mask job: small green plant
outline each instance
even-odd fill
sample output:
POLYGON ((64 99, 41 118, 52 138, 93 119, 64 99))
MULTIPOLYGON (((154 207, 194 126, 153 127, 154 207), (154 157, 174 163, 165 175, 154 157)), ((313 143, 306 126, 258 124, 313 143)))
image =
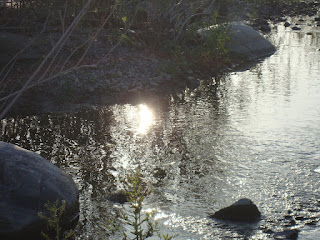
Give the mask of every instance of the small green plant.
MULTIPOLYGON (((133 211, 127 213, 121 210, 119 216, 120 221, 125 224, 131 228, 130 232, 128 233, 124 231, 122 232, 123 240, 144 240, 151 236, 156 235, 161 239, 170 240, 177 236, 171 236, 167 234, 161 234, 157 228, 157 224, 152 219, 152 218, 156 212, 154 211, 143 213, 143 202, 145 198, 151 193, 152 187, 144 182, 139 170, 134 173, 129 175, 122 181, 124 184, 124 188, 123 192, 128 200, 130 207, 133 211)), ((106 227, 110 230, 113 234, 120 231, 120 223, 115 219, 108 219, 106 227)))
MULTIPOLYGON (((69 239, 74 236, 74 231, 70 230, 65 233, 62 232, 61 221, 62 215, 63 215, 65 211, 66 202, 67 201, 63 200, 60 207, 58 199, 57 201, 53 203, 49 203, 49 202, 45 204, 45 207, 48 212, 49 213, 45 215, 41 212, 39 213, 39 217, 45 221, 48 227, 49 231, 54 233, 54 235, 55 235, 53 239, 59 240, 61 239, 65 239, 63 240, 69 239), (62 233, 63 234, 64 234, 63 238, 61 238, 62 233)), ((52 239, 48 236, 52 234, 47 234, 43 232, 41 232, 41 234, 45 240, 50 240, 52 239)))
POLYGON ((218 15, 216 11, 210 18, 207 18, 205 22, 194 23, 187 31, 183 42, 181 42, 181 47, 185 53, 186 59, 189 59, 189 61, 194 68, 198 68, 209 69, 213 66, 217 66, 221 63, 228 62, 229 58, 229 52, 227 46, 230 40, 231 27, 227 24, 222 23, 218 24, 218 15))
POLYGON ((166 240, 171 240, 177 236, 178 235, 171 236, 168 234, 161 234, 163 235, 159 234, 158 233, 158 237, 161 239, 166 240))
POLYGON ((213 28, 210 28, 208 35, 203 44, 201 54, 204 58, 208 60, 213 57, 218 58, 224 58, 227 56, 228 52, 226 45, 229 41, 230 39, 229 35, 230 31, 230 27, 227 26, 229 25, 220 25, 213 28))
POLYGON ((171 56, 172 62, 163 66, 163 70, 169 74, 175 77, 179 77, 181 74, 185 72, 190 68, 191 64, 187 59, 188 53, 187 49, 186 49, 180 45, 176 45, 171 51, 171 56))

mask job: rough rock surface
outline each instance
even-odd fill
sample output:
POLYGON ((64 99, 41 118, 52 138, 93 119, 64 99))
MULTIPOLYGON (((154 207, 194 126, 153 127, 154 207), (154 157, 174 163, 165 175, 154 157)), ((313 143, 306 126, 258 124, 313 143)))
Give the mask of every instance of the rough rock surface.
POLYGON ((0 142, 0 239, 39 239, 39 235, 41 231, 45 231, 43 223, 38 216, 39 212, 47 213, 44 205, 48 202, 53 203, 58 200, 59 201, 66 200, 65 214, 61 220, 63 226, 71 226, 77 223, 79 212, 78 189, 70 176, 65 173, 48 161, 35 153, 5 142, 0 142))
POLYGON ((256 205, 249 199, 243 198, 231 205, 218 211, 208 217, 215 218, 224 220, 237 221, 241 221, 250 222, 259 220, 261 216, 261 214, 256 205))

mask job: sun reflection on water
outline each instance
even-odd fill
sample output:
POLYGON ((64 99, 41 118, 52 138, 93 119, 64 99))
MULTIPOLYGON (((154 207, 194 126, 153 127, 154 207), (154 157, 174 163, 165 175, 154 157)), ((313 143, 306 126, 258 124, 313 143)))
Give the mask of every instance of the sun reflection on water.
POLYGON ((144 104, 140 104, 139 107, 139 122, 138 133, 142 134, 146 134, 153 123, 153 115, 150 109, 144 104))
POLYGON ((154 118, 152 110, 145 104, 140 104, 137 106, 126 104, 121 106, 120 105, 116 105, 112 107, 113 113, 115 117, 116 123, 113 127, 116 134, 123 131, 128 131, 135 134, 144 135, 149 131, 154 122, 154 118))

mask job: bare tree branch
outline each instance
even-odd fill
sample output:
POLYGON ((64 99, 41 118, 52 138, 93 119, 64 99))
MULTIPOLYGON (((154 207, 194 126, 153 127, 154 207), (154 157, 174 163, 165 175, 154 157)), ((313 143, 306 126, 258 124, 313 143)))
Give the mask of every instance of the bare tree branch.
MULTIPOLYGON (((0 102, 8 103, 5 108, 0 114, 0 119, 2 119, 22 94, 24 91, 54 79, 70 72, 83 68, 95 68, 106 60, 114 50, 115 48, 119 46, 124 38, 120 37, 117 43, 110 48, 106 55, 96 61, 95 63, 87 65, 82 65, 84 60, 98 35, 110 19, 117 7, 119 3, 117 0, 114 6, 113 4, 111 10, 101 24, 96 32, 88 35, 88 39, 74 49, 68 56, 62 57, 61 51, 82 17, 87 13, 89 7, 94 0, 87 0, 85 5, 67 29, 65 29, 65 20, 66 16, 67 6, 65 4, 64 13, 60 11, 59 13, 62 29, 62 35, 57 42, 53 45, 51 50, 33 73, 27 80, 20 90, 7 95, 7 96, 0 98, 0 102), (82 54, 76 63, 68 64, 72 58, 81 48, 82 54), (87 47, 82 52, 83 46, 87 47)), ((160 7, 158 2, 154 1, 152 6, 147 7, 147 11, 151 11, 152 22, 158 17, 158 20, 169 21, 172 25, 174 29, 173 34, 173 39, 176 43, 181 38, 184 30, 194 16, 209 15, 215 0, 167 0, 166 4, 160 6, 165 8, 160 11, 156 9, 160 7)), ((8 74, 12 68, 14 61, 21 52, 19 52, 5 67, 0 73, 0 77, 4 75, 3 81, 7 78, 8 74)), ((138 10, 136 10, 132 20, 125 28, 124 33, 126 35, 132 24, 138 10)), ((32 44, 29 43, 26 48, 32 44)))
MULTIPOLYGON (((26 86, 24 86, 24 90, 27 90, 40 85, 44 83, 54 79, 58 77, 83 68, 95 68, 108 58, 115 48, 119 46, 123 40, 121 37, 118 42, 108 51, 108 53, 95 63, 94 64, 84 65, 75 65, 75 66, 59 72, 49 77, 45 78, 41 77, 38 81, 33 83, 26 86)), ((21 89, 17 91, 12 93, 4 97, 0 98, 0 102, 6 101, 11 98, 16 96, 20 93, 21 89)), ((124 34, 127 34, 128 31, 133 22, 133 19, 128 26, 124 34)), ((105 22, 105 20, 103 24, 104 26, 105 22)), ((134 17, 137 14, 135 13, 134 17)))
POLYGON ((81 65, 80 64, 83 60, 86 55, 92 44, 96 38, 97 36, 104 27, 109 20, 110 18, 113 14, 117 6, 117 2, 116 4, 113 8, 109 15, 108 16, 100 26, 98 30, 95 34, 90 40, 89 44, 82 56, 76 65, 77 66, 81 65))
POLYGON ((20 89, 18 93, 14 98, 6 107, 1 113, 0 115, 0 119, 2 119, 26 89, 31 83, 44 66, 49 59, 59 47, 61 43, 65 42, 66 38, 68 38, 70 34, 74 28, 79 22, 79 21, 82 17, 89 7, 93 0, 88 0, 86 4, 65 32, 56 44, 41 63, 37 69, 27 81, 21 89, 20 89))
MULTIPOLYGON (((22 53, 29 47, 33 44, 36 39, 38 39, 38 38, 45 30, 51 14, 51 12, 50 11, 46 19, 44 26, 39 34, 35 37, 22 49, 17 53, 11 59, 3 68, 0 73, 0 77, 1 77, 7 68, 10 64, 14 64, 14 63, 17 59, 18 56, 22 53)), ((8 73, 11 71, 6 72, 8 73)), ((3 80, 2 78, 1 82, 3 80)))

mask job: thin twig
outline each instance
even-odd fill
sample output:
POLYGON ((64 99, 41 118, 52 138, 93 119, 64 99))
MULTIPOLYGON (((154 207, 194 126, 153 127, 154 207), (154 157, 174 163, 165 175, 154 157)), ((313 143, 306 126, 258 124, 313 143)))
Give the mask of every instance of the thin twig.
POLYGON ((185 26, 193 17, 201 15, 209 15, 209 13, 198 13, 194 14, 188 17, 180 27, 176 37, 175 37, 174 41, 177 42, 180 38, 182 34, 182 32, 185 26))
POLYGON ((186 19, 185 20, 182 25, 181 24, 178 32, 174 39, 175 42, 177 42, 180 38, 182 34, 183 30, 185 26, 193 17, 203 15, 210 15, 210 9, 213 5, 215 1, 216 0, 212 0, 210 4, 203 12, 199 13, 197 13, 193 14, 186 19))
MULTIPOLYGON (((24 90, 28 90, 32 88, 40 85, 44 83, 54 79, 60 76, 70 73, 70 72, 78 70, 84 68, 96 68, 97 66, 97 64, 92 64, 90 65, 82 65, 78 67, 72 67, 64 71, 59 72, 54 75, 51 76, 41 80, 41 81, 34 82, 33 84, 30 84, 24 88, 26 89, 24 90)), ((20 91, 20 90, 17 91, 12 93, 4 97, 0 98, 0 102, 5 101, 17 95, 20 91)))
MULTIPOLYGON (((101 64, 111 53, 118 45, 120 45, 123 39, 122 37, 121 37, 115 46, 113 46, 109 52, 102 58, 97 62, 97 65, 101 64)), ((125 35, 126 35, 132 24, 134 20, 137 13, 137 10, 134 15, 132 20, 128 26, 124 34, 125 35)))
POLYGON ((66 0, 65 5, 65 7, 62 21, 63 31, 65 28, 65 21, 67 12, 68 0, 66 0))
MULTIPOLYGON (((16 60, 15 58, 7 72, 6 73, 2 78, 0 81, 0 87, 2 83, 5 82, 6 77, 8 76, 12 69, 15 64, 16 60)), ((4 83, 3 88, 5 85, 4 83)))
POLYGON ((60 9, 59 11, 60 22, 61 21, 62 34, 64 34, 64 26, 62 14, 60 9))
POLYGON ((108 16, 101 25, 98 30, 89 43, 89 44, 82 56, 76 65, 77 66, 81 65, 80 64, 83 60, 92 44, 100 32, 106 24, 112 15, 116 8, 117 6, 117 2, 116 4, 113 8, 109 15, 108 16))
MULTIPOLYGON (((84 68, 95 68, 100 64, 106 59, 107 59, 114 50, 115 48, 121 44, 122 40, 122 38, 120 38, 118 42, 110 49, 106 55, 94 64, 87 65, 75 66, 63 71, 61 71, 51 76, 44 79, 42 79, 34 83, 24 87, 25 89, 23 90, 27 90, 40 85, 46 82, 56 78, 62 75, 64 75, 73 71, 75 71, 84 68)), ((17 91, 4 97, 0 98, 0 102, 5 101, 8 99, 13 97, 19 94, 20 90, 17 91)), ((129 25, 125 33, 126 34, 133 22, 133 20, 132 20, 129 25)), ((135 12, 135 14, 134 17, 136 14, 135 12)))
POLYGON ((60 71, 63 71, 65 67, 65 66, 69 61, 72 56, 80 49, 91 40, 89 39, 88 39, 80 45, 78 46, 72 51, 64 62, 60 69, 60 71))
MULTIPOLYGON (((49 66, 48 67, 47 66, 45 71, 39 79, 38 81, 44 78, 46 78, 45 77, 50 69, 51 69, 51 67, 55 61, 61 50, 64 45, 65 47, 66 42, 73 31, 77 25, 78 21, 77 23, 73 25, 71 24, 68 29, 69 30, 67 34, 66 31, 59 40, 55 47, 57 46, 57 48, 56 52, 54 56, 50 62, 49 66), (59 42, 63 37, 63 39, 59 44, 59 42)), ((87 9, 83 10, 85 9, 83 8, 78 15, 77 18, 80 20, 84 14, 85 14, 87 9)), ((87 0, 90 1, 94 1, 92 0, 87 0)), ((75 19, 73 23, 74 23, 76 19, 75 19)))

